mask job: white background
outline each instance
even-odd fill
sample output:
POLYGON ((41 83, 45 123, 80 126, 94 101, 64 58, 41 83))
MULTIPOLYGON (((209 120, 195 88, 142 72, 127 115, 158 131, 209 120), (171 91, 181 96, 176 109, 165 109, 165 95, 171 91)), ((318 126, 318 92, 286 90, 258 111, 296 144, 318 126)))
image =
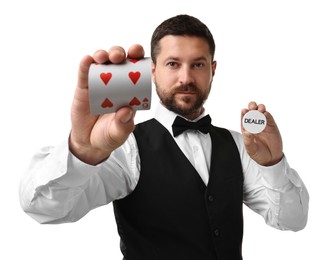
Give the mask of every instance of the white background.
MULTIPOLYGON (((0 52, 0 101, 1 115, 0 172, 1 176, 0 201, 1 205, 0 224, 0 259, 57 259, 120 259, 119 242, 111 205, 96 209, 76 223, 59 225, 39 225, 21 210, 18 199, 18 189, 19 181, 35 151, 44 145, 55 145, 67 138, 70 128, 70 106, 75 87, 78 64, 81 58, 101 48, 107 49, 113 45, 128 47, 136 42, 144 45, 148 57, 150 37, 156 26, 165 19, 181 13, 193 14, 207 24, 215 37, 217 46, 216 57, 218 67, 211 95, 206 105, 216 125, 239 131, 240 110, 252 100, 266 104, 267 108, 274 116, 280 128, 284 141, 284 150, 290 164, 300 174, 310 193, 310 208, 308 225, 305 230, 299 232, 279 231, 267 226, 261 217, 245 208, 245 232, 243 248, 244 260, 299 259, 328 259, 327 246, 327 159, 327 95, 324 91, 328 85, 328 42, 327 37, 328 11, 327 0, 277 0, 273 1, 257 0, 197 1, 193 0, 137 1, 84 1, 70 1, 12 0, 0 2, 0 25, 1 29, 0 52)), ((153 110, 137 113, 137 123, 154 115, 153 110)))

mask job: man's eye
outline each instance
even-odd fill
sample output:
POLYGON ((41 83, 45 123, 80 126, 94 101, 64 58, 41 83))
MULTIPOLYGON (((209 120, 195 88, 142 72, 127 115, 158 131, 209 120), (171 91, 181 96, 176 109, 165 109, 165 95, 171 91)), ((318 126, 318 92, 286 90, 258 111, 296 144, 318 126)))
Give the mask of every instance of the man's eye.
POLYGON ((195 66, 193 67, 198 68, 203 68, 205 65, 202 63, 197 63, 193 65, 195 66))
POLYGON ((177 67, 177 63, 175 62, 168 62, 167 65, 169 67, 177 67))

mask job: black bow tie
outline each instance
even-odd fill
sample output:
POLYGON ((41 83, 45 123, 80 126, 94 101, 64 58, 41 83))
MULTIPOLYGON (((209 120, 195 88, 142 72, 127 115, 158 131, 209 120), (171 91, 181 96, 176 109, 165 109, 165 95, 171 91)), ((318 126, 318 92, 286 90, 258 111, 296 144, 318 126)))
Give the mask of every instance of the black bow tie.
POLYGON ((202 133, 207 134, 209 131, 211 123, 211 119, 209 115, 208 115, 198 120, 200 121, 194 122, 188 121, 183 118, 179 116, 178 115, 173 123, 172 128, 174 137, 175 137, 182 133, 186 130, 189 129, 201 131, 202 133))

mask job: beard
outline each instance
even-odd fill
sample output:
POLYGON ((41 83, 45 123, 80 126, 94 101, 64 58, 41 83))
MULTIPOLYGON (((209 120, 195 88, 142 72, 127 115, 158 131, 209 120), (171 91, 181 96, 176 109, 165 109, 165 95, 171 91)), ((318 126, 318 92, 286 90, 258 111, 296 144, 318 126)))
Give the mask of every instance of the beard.
POLYGON ((176 113, 182 116, 186 117, 189 115, 198 115, 202 111, 203 105, 207 99, 211 88, 210 84, 207 91, 203 92, 194 84, 182 85, 168 92, 166 92, 160 88, 157 82, 155 82, 156 88, 157 93, 161 102, 167 109, 176 113), (180 93, 186 91, 195 92, 196 98, 195 100, 193 97, 185 96, 180 99, 180 103, 183 102, 183 105, 179 104, 179 100, 177 100, 176 94, 180 93))

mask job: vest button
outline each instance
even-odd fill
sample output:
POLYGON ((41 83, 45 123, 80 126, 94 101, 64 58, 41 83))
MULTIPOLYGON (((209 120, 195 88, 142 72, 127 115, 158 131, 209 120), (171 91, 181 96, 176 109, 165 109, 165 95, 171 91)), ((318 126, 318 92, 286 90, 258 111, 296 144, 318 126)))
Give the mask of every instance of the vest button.
POLYGON ((214 232, 214 236, 219 237, 220 235, 220 230, 218 229, 214 229, 213 234, 214 232))
POLYGON ((211 195, 208 196, 208 201, 211 202, 215 201, 214 200, 214 197, 211 195))

